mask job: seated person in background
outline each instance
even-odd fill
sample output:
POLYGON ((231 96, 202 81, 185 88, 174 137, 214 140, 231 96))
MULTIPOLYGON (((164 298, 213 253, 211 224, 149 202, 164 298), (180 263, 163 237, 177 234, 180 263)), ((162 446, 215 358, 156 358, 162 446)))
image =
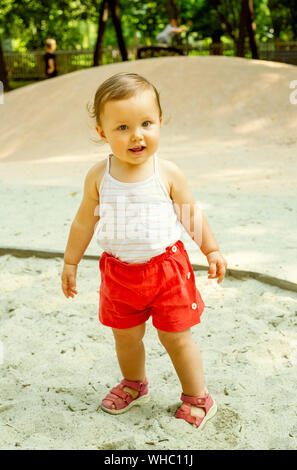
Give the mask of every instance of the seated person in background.
MULTIPOLYGON (((189 29, 189 26, 179 27, 177 25, 177 19, 173 18, 170 20, 170 24, 167 25, 163 31, 158 34, 156 38, 158 42, 158 44, 163 44, 169 46, 170 46, 171 42, 171 40, 174 34, 180 34, 180 33, 189 29)), ((189 24, 193 22, 189 21, 188 24, 189 24)))

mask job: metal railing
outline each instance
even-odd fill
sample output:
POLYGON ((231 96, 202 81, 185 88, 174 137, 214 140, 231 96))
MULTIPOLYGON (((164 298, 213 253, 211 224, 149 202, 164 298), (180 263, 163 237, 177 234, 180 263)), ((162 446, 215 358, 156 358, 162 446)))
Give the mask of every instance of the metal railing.
MULTIPOLYGON (((29 52, 4 52, 5 63, 8 76, 11 79, 46 79, 44 57, 45 51, 31 51, 29 52)), ((55 51, 56 59, 56 65, 59 75, 61 75, 93 66, 93 50, 60 50, 55 51)), ((122 59, 119 50, 111 46, 110 46, 103 49, 103 65, 116 62, 120 62, 122 59)), ((137 47, 130 47, 128 50, 128 57, 130 61, 135 58, 137 51, 137 47)))
MULTIPOLYGON (((45 72, 44 55, 45 51, 31 51, 29 52, 4 52, 5 63, 9 79, 37 80, 46 78, 45 72)), ((71 50, 63 51, 56 51, 56 63, 59 76, 60 75, 79 70, 93 66, 93 50, 71 50)), ((292 42, 282 43, 262 43, 258 44, 259 53, 260 59, 265 60, 277 61, 297 65, 297 42, 292 42)), ((209 55, 213 54, 234 56, 234 46, 231 44, 227 45, 219 44, 203 45, 199 44, 196 46, 178 46, 182 51, 184 55, 209 55)), ((119 50, 111 45, 103 49, 103 65, 122 61, 121 55, 119 50)), ((127 48, 128 54, 128 59, 133 60, 137 59, 137 51, 142 46, 130 46, 127 48)), ((165 55, 163 50, 160 55, 165 55)))

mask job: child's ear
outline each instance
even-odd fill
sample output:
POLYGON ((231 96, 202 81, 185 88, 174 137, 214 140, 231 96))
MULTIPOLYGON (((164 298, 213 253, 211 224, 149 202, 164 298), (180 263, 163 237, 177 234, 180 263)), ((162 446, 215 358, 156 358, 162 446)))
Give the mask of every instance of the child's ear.
POLYGON ((101 127, 98 125, 96 125, 95 128, 101 139, 105 141, 107 144, 108 142, 108 141, 106 137, 102 128, 103 127, 101 127))
POLYGON ((160 126, 162 123, 163 119, 164 118, 160 117, 160 126))

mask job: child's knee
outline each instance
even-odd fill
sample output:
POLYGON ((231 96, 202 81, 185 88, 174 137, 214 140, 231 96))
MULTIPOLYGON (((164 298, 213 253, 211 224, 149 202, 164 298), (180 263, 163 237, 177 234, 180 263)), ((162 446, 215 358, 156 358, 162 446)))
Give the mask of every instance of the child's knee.
POLYGON ((126 329, 120 329, 112 328, 115 340, 118 343, 124 343, 128 345, 134 344, 140 342, 143 338, 145 331, 145 324, 139 326, 126 329))
POLYGON ((158 335, 161 343, 165 348, 166 349, 175 349, 182 348, 192 340, 191 334, 191 330, 190 329, 179 332, 167 332, 159 330, 156 331, 158 331, 158 335))

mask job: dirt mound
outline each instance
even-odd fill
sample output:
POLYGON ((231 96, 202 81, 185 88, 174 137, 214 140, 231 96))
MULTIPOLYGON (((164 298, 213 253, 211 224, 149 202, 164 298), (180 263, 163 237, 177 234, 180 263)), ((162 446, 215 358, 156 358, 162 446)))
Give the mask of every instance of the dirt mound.
POLYGON ((91 100, 99 84, 112 75, 122 71, 136 72, 143 75, 155 84, 160 93, 164 116, 162 139, 165 144, 178 145, 188 142, 193 146, 210 145, 214 143, 255 146, 270 143, 290 145, 296 145, 296 135, 297 119, 296 106, 290 103, 290 82, 296 79, 296 67, 275 62, 261 61, 225 57, 205 56, 203 57, 169 57, 132 61, 98 67, 72 73, 13 91, 5 95, 0 118, 0 159, 7 161, 32 160, 71 155, 91 155, 96 153, 100 147, 93 142, 97 137, 86 110, 86 103, 91 100))

